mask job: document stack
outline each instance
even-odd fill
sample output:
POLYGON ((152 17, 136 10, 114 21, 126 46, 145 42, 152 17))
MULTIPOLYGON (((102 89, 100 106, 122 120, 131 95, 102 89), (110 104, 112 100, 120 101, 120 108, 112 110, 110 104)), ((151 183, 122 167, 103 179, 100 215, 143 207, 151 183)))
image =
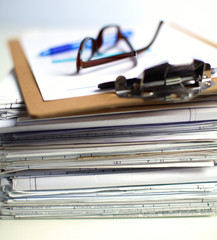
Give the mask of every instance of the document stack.
POLYGON ((63 116, 54 116, 39 118, 33 118, 26 109, 32 104, 27 102, 28 96, 20 80, 21 76, 19 70, 10 72, 0 83, 0 115, 0 219, 48 219, 71 218, 124 218, 198 216, 209 216, 216 215, 217 199, 217 113, 216 94, 198 97, 192 102, 176 104, 165 104, 148 107, 139 106, 131 107, 123 107, 118 110, 93 112, 63 116), (18 77, 22 95, 17 84, 18 77))
MULTIPOLYGON (((144 111, 103 114, 83 116, 34 120, 28 117, 24 106, 20 103, 22 99, 18 91, 16 96, 13 92, 14 101, 9 102, 11 109, 1 109, 1 219, 49 218, 90 218, 141 217, 182 216, 215 215, 217 197, 216 136, 216 117, 217 109, 213 106, 202 107, 191 109, 153 111, 149 112, 144 111), (204 120, 210 114, 214 119, 204 120), (200 115, 205 117, 197 120, 200 115)), ((12 72, 2 83, 15 84, 15 76, 12 72)), ((4 88, 0 89, 4 94, 4 88)))

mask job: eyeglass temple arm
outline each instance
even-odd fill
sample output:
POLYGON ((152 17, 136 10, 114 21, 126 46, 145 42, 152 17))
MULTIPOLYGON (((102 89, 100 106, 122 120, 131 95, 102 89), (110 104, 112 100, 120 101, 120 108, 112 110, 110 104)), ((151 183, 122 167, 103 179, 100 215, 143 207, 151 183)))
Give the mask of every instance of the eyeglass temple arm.
POLYGON ((150 43, 145 47, 140 49, 135 52, 140 53, 146 50, 151 47, 152 43, 153 44, 157 37, 162 26, 164 22, 162 21, 161 20, 158 26, 154 36, 150 43))

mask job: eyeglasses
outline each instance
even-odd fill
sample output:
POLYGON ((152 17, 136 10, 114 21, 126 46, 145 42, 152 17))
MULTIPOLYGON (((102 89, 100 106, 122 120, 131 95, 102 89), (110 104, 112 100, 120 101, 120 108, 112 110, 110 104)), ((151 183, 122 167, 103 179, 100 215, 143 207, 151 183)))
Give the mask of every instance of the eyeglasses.
POLYGON ((76 62, 77 72, 78 74, 81 68, 87 68, 109 63, 123 59, 131 57, 135 66, 137 63, 136 55, 141 53, 149 49, 154 42, 157 37, 161 27, 164 21, 161 21, 158 26, 153 38, 148 45, 143 48, 139 49, 135 51, 128 39, 124 35, 118 25, 111 25, 103 27, 100 31, 96 39, 89 37, 84 38, 81 43, 78 52, 76 62), (130 52, 123 53, 107 57, 91 60, 96 53, 98 54, 102 53, 111 48, 115 47, 120 40, 124 40, 130 49, 130 52), (112 40, 108 42, 109 36, 112 36, 112 40))

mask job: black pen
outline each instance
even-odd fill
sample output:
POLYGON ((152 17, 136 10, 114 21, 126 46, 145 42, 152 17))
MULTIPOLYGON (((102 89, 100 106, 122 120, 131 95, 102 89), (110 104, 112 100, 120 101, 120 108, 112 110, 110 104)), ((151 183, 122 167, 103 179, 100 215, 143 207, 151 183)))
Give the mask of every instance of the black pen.
MULTIPOLYGON (((109 82, 105 82, 98 85, 98 88, 103 90, 110 89, 115 89, 115 81, 111 81, 109 82)), ((126 81, 128 86, 131 87, 134 85, 132 84, 139 83, 140 83, 141 79, 139 78, 130 78, 132 79, 127 79, 126 81)))

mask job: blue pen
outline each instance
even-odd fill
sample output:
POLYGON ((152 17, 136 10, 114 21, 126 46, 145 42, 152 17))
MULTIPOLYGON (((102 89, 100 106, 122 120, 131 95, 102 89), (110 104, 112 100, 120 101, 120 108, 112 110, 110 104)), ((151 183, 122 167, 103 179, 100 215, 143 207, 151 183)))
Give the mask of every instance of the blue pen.
MULTIPOLYGON (((60 46, 53 47, 44 51, 40 53, 40 56, 45 56, 54 55, 56 54, 65 52, 75 50, 79 48, 80 44, 80 42, 76 42, 78 43, 67 44, 60 46)), ((132 35, 132 31, 124 31, 123 34, 128 38, 132 35)), ((111 36, 110 36, 106 39, 106 42, 110 43, 111 41, 115 41, 115 38, 111 36)))

